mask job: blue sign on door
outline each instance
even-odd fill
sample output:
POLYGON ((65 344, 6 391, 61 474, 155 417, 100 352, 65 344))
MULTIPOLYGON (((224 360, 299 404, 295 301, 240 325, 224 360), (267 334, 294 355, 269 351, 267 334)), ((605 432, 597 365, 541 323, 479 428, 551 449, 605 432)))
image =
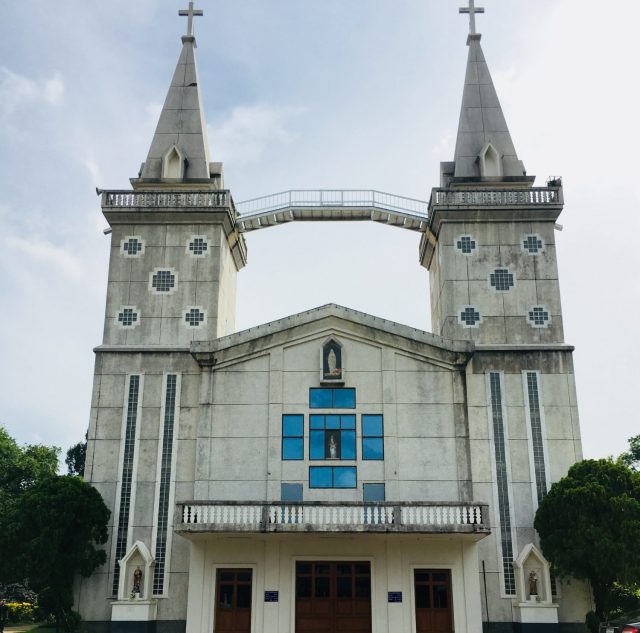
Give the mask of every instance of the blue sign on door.
POLYGON ((391 603, 401 603, 402 601, 402 592, 394 592, 390 591, 389 593, 388 591, 388 602, 391 603))
POLYGON ((279 592, 277 591, 265 591, 264 594, 264 602, 267 603, 275 603, 279 601, 279 592))

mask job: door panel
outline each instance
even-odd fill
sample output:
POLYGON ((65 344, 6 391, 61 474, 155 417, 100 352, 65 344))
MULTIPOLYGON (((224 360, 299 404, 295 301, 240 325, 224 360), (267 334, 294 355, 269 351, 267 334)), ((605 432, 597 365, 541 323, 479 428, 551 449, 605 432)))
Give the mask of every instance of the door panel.
POLYGON ((319 562, 297 562, 296 567, 296 633, 371 633, 371 580, 370 563, 337 562, 333 563, 319 562))
POLYGON ((252 570, 242 569, 218 569, 216 577, 216 599, 214 633, 250 633, 251 629, 252 581, 252 570))
POLYGON ((451 586, 451 574, 449 570, 421 570, 414 570, 415 603, 416 609, 416 633, 453 633, 453 616, 451 586))

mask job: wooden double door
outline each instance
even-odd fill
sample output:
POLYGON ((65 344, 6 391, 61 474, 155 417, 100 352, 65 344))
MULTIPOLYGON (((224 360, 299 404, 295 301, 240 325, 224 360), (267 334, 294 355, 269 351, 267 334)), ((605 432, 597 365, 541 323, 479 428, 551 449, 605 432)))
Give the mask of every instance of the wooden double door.
POLYGON ((371 568, 369 562, 306 562, 298 561, 296 565, 296 592, 295 633, 371 633, 371 568))
POLYGON ((440 570, 415 569, 414 574, 416 617, 416 633, 453 633, 453 610, 451 588, 451 570, 440 570))
POLYGON ((216 601, 214 627, 214 633, 251 633, 252 579, 252 569, 218 569, 216 577, 216 601))

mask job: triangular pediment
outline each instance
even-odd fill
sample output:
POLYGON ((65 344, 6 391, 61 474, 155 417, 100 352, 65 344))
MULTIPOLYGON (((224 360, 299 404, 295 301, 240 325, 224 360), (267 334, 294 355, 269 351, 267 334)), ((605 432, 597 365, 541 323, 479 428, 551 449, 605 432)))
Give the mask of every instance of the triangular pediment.
POLYGON ((328 304, 320 307, 293 315, 211 341, 191 343, 191 353, 201 365, 219 366, 261 355, 276 347, 319 337, 321 344, 331 337, 349 336, 371 344, 392 347, 443 366, 452 367, 466 363, 475 348, 471 342, 448 340, 428 332, 334 304, 328 304))

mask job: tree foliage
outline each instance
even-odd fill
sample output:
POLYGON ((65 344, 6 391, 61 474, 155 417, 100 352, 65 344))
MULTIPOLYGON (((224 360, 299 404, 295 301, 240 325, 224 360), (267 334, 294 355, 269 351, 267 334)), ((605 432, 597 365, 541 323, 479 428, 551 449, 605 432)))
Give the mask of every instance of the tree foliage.
POLYGON ((68 449, 66 455, 65 462, 68 468, 68 475, 78 475, 82 477, 84 476, 87 446, 87 436, 85 433, 85 440, 76 444, 68 449))
POLYGON ((57 471, 60 449, 56 447, 49 447, 42 445, 27 445, 21 448, 4 428, 0 426, 0 505, 3 507, 14 500, 31 485, 38 481, 55 475, 57 471))
POLYGON ((620 455, 619 460, 622 464, 637 471, 640 471, 640 435, 636 435, 636 436, 629 438, 629 450, 620 455))
POLYGON ((78 623, 78 615, 72 610, 73 600, 72 590, 74 577, 77 573, 87 577, 106 560, 106 553, 98 547, 107 541, 107 525, 110 513, 97 490, 77 476, 57 476, 59 449, 42 446, 20 447, 0 426, 0 499, 2 506, 0 519, 0 583, 24 582, 39 594, 39 604, 43 612, 53 614, 59 626, 66 630, 72 630, 78 623))
POLYGON ((542 549, 558 574, 588 580, 593 590, 597 616, 602 619, 614 606, 614 588, 617 583, 628 585, 636 581, 640 574, 640 475, 622 464, 607 460, 585 460, 572 466, 566 477, 554 484, 539 506, 534 525, 540 536, 542 549))

